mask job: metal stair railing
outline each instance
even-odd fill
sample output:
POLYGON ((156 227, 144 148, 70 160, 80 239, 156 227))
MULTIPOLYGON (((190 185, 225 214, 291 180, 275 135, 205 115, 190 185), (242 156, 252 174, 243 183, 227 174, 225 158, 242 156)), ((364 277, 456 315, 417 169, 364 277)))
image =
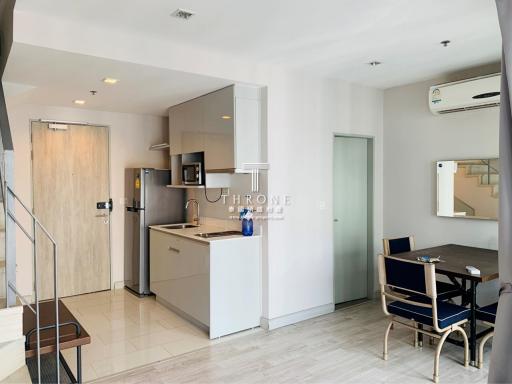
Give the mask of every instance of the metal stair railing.
POLYGON ((18 291, 14 282, 7 280, 7 289, 10 289, 19 299, 24 304, 33 312, 36 318, 36 334, 38 383, 41 384, 41 358, 40 334, 39 303, 39 283, 37 251, 36 231, 38 227, 46 237, 52 244, 53 248, 54 295, 55 303, 55 330, 56 352, 56 383, 60 383, 60 333, 59 314, 58 281, 57 277, 58 265, 58 261, 57 244, 55 240, 30 209, 23 202, 9 186, 4 182, 2 190, 3 196, 3 201, 6 223, 8 219, 12 220, 22 231, 32 244, 33 251, 32 252, 34 267, 34 302, 35 308, 18 291), (11 200, 14 204, 16 200, 31 217, 32 225, 31 233, 19 222, 9 204, 11 200))
POLYGON ((482 162, 486 167, 487 165, 487 182, 484 184, 490 185, 491 183, 491 174, 499 174, 499 172, 496 168, 491 165, 491 160, 482 160, 482 162))
POLYGON ((38 227, 52 244, 53 248, 54 294, 55 304, 56 366, 56 382, 60 384, 60 334, 58 288, 58 260, 57 245, 55 240, 30 209, 22 201, 11 188, 10 185, 14 185, 14 149, 2 84, 0 81, 0 196, 4 210, 5 222, 5 245, 6 303, 8 307, 16 305, 16 297, 33 312, 36 318, 37 358, 38 384, 41 384, 41 361, 39 309, 39 276, 38 269, 36 231, 38 227), (34 282, 34 303, 31 305, 18 290, 16 286, 16 227, 19 227, 32 244, 33 249, 32 254, 34 266, 33 270, 34 282), (32 223, 32 229, 31 233, 21 224, 14 213, 16 200, 31 217, 32 223))

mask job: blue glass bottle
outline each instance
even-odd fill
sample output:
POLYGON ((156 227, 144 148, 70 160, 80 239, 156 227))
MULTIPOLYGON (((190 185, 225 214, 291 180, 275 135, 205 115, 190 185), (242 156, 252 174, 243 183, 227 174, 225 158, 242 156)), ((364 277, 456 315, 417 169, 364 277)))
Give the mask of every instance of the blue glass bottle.
POLYGON ((251 219, 244 219, 246 218, 242 219, 242 232, 243 236, 252 236, 253 234, 253 220, 251 219))

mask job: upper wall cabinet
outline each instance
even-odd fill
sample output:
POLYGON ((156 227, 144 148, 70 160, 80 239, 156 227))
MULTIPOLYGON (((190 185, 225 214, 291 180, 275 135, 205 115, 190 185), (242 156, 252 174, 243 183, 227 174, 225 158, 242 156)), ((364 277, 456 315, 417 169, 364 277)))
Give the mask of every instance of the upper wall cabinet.
POLYGON ((238 85, 233 85, 169 108, 169 125, 170 155, 205 151, 205 170, 212 172, 246 172, 244 164, 261 162, 261 150, 260 146, 261 136, 261 93, 258 87, 238 85))

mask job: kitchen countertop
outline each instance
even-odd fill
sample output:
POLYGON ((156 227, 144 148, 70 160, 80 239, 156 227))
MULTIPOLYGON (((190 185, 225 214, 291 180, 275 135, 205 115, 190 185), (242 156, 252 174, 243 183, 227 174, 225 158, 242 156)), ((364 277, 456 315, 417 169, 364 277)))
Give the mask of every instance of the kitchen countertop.
MULTIPOLYGON (((164 225, 157 225, 149 226, 150 229, 186 238, 208 244, 213 241, 220 241, 234 239, 244 239, 254 237, 259 237, 259 235, 248 236, 238 235, 225 236, 210 238, 204 238, 194 235, 201 233, 207 233, 228 231, 233 229, 227 229, 219 226, 207 225, 201 225, 197 227, 180 229, 175 229, 163 228, 171 224, 166 224, 164 225)), ((192 224, 190 223, 182 223, 185 224, 192 224)))

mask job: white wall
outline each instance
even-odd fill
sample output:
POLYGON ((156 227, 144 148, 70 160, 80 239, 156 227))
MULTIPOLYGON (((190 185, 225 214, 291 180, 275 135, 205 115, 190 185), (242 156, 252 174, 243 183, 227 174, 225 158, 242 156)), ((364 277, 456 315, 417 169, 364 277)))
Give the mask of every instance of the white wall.
POLYGON ((352 85, 337 80, 308 78, 295 74, 282 74, 269 88, 269 128, 268 151, 271 170, 269 174, 268 187, 270 196, 288 194, 292 197, 292 204, 283 221, 271 221, 268 228, 270 292, 268 318, 272 319, 317 307, 333 305, 333 137, 335 133, 342 134, 367 135, 375 138, 375 189, 374 230, 376 253, 380 248, 380 239, 382 232, 382 107, 382 92, 374 89, 352 85))
POLYGON ((411 234, 415 235, 418 248, 450 243, 497 249, 498 243, 498 226, 496 221, 486 221, 456 218, 436 217, 436 175, 435 162, 439 160, 491 158, 498 157, 499 108, 494 108, 436 116, 431 114, 428 108, 428 87, 453 79, 444 78, 390 89, 384 92, 384 236, 389 237, 402 236, 411 234))
MULTIPOLYGON (((167 152, 147 151, 148 147, 152 144, 160 142, 167 138, 168 130, 168 119, 160 117, 104 112, 72 108, 51 107, 34 105, 9 105, 9 99, 7 105, 10 124, 13 136, 15 159, 15 189, 20 196, 27 204, 32 205, 32 188, 30 146, 30 119, 52 119, 95 123, 110 126, 110 172, 111 194, 114 204, 111 222, 112 283, 122 282, 124 271, 124 212, 121 200, 124 196, 124 169, 128 167, 146 166, 151 167, 162 167, 167 165, 167 152)), ((19 230, 17 236, 17 284, 22 294, 32 295, 32 266, 30 244, 19 230)))

